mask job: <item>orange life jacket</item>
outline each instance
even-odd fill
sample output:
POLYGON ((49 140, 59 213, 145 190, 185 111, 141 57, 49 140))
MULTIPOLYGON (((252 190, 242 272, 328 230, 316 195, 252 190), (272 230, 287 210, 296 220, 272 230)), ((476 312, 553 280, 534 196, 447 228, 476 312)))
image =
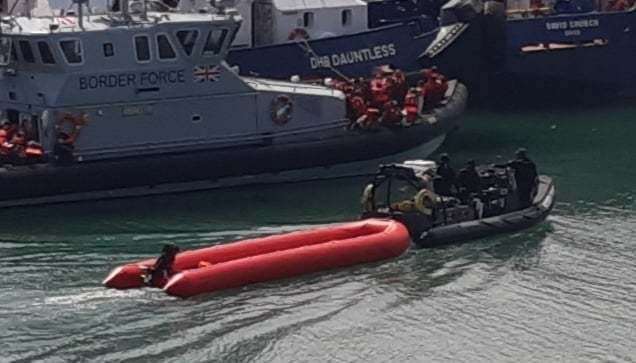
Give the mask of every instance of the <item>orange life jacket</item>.
POLYGON ((397 103, 398 102, 390 101, 385 104, 383 113, 382 114, 382 122, 386 124, 396 124, 400 123, 402 119, 401 110, 397 103))
POLYGON ((15 146, 15 145, 8 141, 6 141, 1 144, 0 145, 0 153, 4 155, 9 155, 14 150, 15 146))
POLYGON ((351 113, 355 120, 356 119, 367 112, 367 108, 366 103, 362 97, 358 96, 355 96, 351 98, 351 113))
POLYGON ((409 90, 405 97, 403 111, 404 116, 407 123, 412 124, 417 119, 418 115, 418 93, 414 90, 409 90))
POLYGON ((371 82, 372 102, 374 106, 380 107, 386 103, 390 98, 387 81, 383 78, 374 78, 371 82))
POLYGON ((28 145, 25 150, 25 154, 27 157, 38 158, 42 156, 43 156, 44 152, 42 146, 35 144, 33 145, 28 145))

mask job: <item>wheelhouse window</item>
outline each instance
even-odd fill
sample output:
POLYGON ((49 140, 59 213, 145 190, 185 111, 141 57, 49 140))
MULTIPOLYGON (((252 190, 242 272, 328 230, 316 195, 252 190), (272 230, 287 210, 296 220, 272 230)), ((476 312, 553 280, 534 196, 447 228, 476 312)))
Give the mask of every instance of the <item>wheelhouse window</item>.
POLYGON ((83 61, 81 41, 77 39, 70 39, 68 40, 64 40, 60 41, 60 47, 64 56, 66 60, 69 64, 81 64, 83 61))
POLYGON ((350 26, 352 23, 352 10, 350 9, 345 9, 347 10, 343 10, 341 14, 341 22, 343 26, 350 26))
POLYGON ((143 35, 139 35, 134 37, 135 50, 136 54, 137 61, 142 62, 149 62, 151 58, 149 40, 148 36, 143 35))
POLYGON ((16 46, 15 43, 12 43, 11 46, 11 60, 17 62, 18 59, 16 46))
POLYGON ((202 56, 212 56, 218 54, 221 50, 224 42, 227 35, 228 31, 227 29, 214 29, 216 30, 211 30, 208 34, 205 45, 202 52, 202 56))
POLYGON ((181 30, 176 32, 176 36, 178 41, 186 55, 190 56, 192 53, 197 40, 199 35, 199 30, 181 30))
POLYGON ((314 13, 312 12, 306 12, 304 13, 303 14, 303 25, 305 28, 309 28, 313 26, 314 22, 314 13))
POLYGON ((103 46, 103 52, 105 57, 110 57, 114 56, 114 47, 113 43, 104 43, 103 46))
POLYGON ((27 63, 34 63, 35 59, 33 51, 30 42, 25 40, 20 40, 19 43, 20 50, 23 58, 27 63))
POLYGON ((16 60, 13 58, 14 52, 14 46, 11 38, 7 37, 0 37, 0 65, 8 65, 12 60, 16 60))
POLYGON ((39 41, 37 44, 40 55, 43 63, 46 64, 54 64, 56 63, 53 54, 49 45, 46 41, 39 41))
POLYGON ((174 49, 167 35, 163 34, 158 34, 156 37, 157 43, 158 55, 160 60, 171 60, 176 58, 176 54, 174 49))

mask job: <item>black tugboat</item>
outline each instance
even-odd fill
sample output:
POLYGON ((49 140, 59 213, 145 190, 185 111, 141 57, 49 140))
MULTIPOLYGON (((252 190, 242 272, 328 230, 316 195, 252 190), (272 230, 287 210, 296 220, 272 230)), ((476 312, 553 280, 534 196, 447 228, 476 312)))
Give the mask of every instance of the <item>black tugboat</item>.
POLYGON ((544 175, 536 176, 528 201, 524 201, 523 192, 513 170, 505 166, 483 165, 473 167, 477 182, 472 184, 459 175, 448 196, 434 192, 447 189, 438 172, 438 167, 434 161, 415 160, 397 164, 382 165, 371 183, 365 187, 362 198, 363 210, 362 218, 387 217, 400 221, 407 227, 415 244, 419 247, 433 247, 475 239, 506 232, 511 232, 527 228, 544 220, 554 206, 555 187, 551 178, 544 175))

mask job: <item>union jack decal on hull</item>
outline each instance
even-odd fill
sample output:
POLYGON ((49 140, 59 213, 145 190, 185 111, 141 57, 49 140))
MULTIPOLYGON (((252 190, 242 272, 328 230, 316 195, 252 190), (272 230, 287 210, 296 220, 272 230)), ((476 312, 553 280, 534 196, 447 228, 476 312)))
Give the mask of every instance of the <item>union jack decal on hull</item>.
POLYGON ((203 66, 195 66, 193 72, 194 77, 194 81, 198 83, 202 83, 207 81, 214 82, 220 79, 221 70, 220 66, 213 66, 205 65, 203 66))

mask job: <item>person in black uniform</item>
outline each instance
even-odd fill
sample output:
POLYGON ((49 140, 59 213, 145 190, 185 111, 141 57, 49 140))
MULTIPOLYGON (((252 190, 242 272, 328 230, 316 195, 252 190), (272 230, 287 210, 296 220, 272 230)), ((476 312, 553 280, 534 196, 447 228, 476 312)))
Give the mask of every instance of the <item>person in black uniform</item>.
POLYGON ((520 205, 521 208, 526 208, 532 204, 533 195, 538 179, 538 175, 535 163, 528 158, 526 148, 519 148, 515 154, 517 158, 508 162, 508 163, 495 166, 502 167, 508 167, 513 169, 519 197, 520 205))
POLYGON ((173 273, 173 265, 176 255, 180 252, 180 248, 173 244, 167 244, 163 246, 163 247, 161 256, 156 261, 154 265, 150 269, 150 273, 146 276, 145 281, 147 285, 161 287, 173 273))
POLYGON ((479 174, 477 170, 475 161, 471 159, 467 162, 467 166, 461 169, 457 179, 457 183, 460 187, 461 191, 462 199, 468 199, 473 194, 481 194, 481 183, 479 174))
POLYGON ((438 177, 435 180, 435 192, 440 195, 445 196, 451 196, 453 193, 453 187, 456 181, 456 174, 454 170, 450 165, 450 159, 448 154, 444 153, 445 154, 441 154, 439 164, 436 172, 438 177))

